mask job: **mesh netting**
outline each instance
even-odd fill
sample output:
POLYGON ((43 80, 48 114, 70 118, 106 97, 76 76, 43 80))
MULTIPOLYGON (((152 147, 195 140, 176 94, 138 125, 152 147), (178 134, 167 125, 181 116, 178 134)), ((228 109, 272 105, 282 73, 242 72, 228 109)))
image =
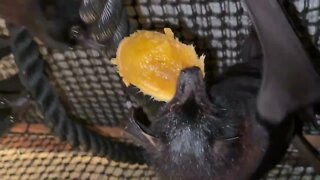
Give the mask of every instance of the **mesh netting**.
MULTIPOLYGON (((1 179, 87 179, 151 179, 156 177, 153 171, 145 165, 131 164, 119 162, 111 161, 105 158, 95 156, 77 149, 71 149, 68 144, 59 142, 56 138, 48 134, 31 134, 25 133, 23 134, 11 133, 0 139, 0 175, 1 179)), ((320 180, 320 174, 316 174, 314 169, 303 162, 303 158, 294 147, 290 147, 287 154, 282 162, 269 172, 264 179, 287 179, 320 180)))
POLYGON ((68 144, 59 142, 58 140, 51 135, 45 134, 9 134, 0 139, 0 175, 1 179, 103 179, 107 178, 114 179, 139 179, 143 178, 148 179, 155 177, 154 173, 145 165, 133 164, 110 161, 108 159, 95 156, 80 150, 72 150, 68 144))
POLYGON ((78 49, 74 51, 68 51, 63 53, 54 51, 51 56, 47 56, 53 76, 60 88, 68 99, 68 102, 78 117, 83 119, 87 119, 89 124, 104 125, 115 125, 118 121, 122 119, 127 110, 124 106, 128 99, 120 80, 120 77, 117 75, 116 70, 108 58, 104 56, 96 50, 90 50, 78 49))
MULTIPOLYGON (((206 68, 215 73, 223 71, 226 67, 241 62, 240 55, 242 44, 248 33, 250 22, 247 14, 239 0, 125 0, 124 4, 129 17, 131 33, 137 29, 144 29, 161 30, 165 27, 170 27, 183 42, 195 44, 198 54, 206 54, 206 68)), ((129 98, 115 68, 110 62, 111 58, 96 50, 78 48, 72 51, 61 52, 56 50, 52 50, 42 47, 41 51, 47 63, 52 82, 72 114, 85 121, 87 125, 106 126, 116 126, 126 113, 129 104, 135 104, 129 98)), ((110 161, 104 158, 94 156, 80 150, 73 150, 66 144, 60 142, 48 134, 10 134, 0 139, 0 179, 37 179, 41 178, 58 179, 103 179, 107 177, 114 178, 135 178, 139 179, 155 177, 154 173, 146 166, 110 161)), ((283 162, 268 174, 267 179, 320 179, 320 175, 315 174, 313 168, 303 163, 299 159, 297 150, 290 148, 283 162)), ((320 45, 319 36, 320 36, 319 25, 320 1, 311 0, 295 1, 296 6, 304 23, 308 26, 309 31, 315 44, 320 45)), ((5 79, 15 74, 17 70, 12 56, 7 56, 0 61, 0 80, 5 79)), ((41 122, 42 115, 35 105, 29 111, 28 115, 22 120, 30 123, 36 123, 41 122)), ((9 34, 4 21, 0 19, 0 34, 9 34)), ((316 129, 310 126, 306 126, 304 131, 308 134, 320 134, 316 129)))
POLYGON ((296 180, 300 179, 305 180, 316 180, 320 179, 320 174, 316 173, 313 167, 308 166, 308 164, 303 162, 303 155, 299 154, 298 150, 291 146, 288 150, 288 151, 282 162, 278 164, 275 168, 268 173, 264 179, 270 180, 275 179, 285 179, 296 180))

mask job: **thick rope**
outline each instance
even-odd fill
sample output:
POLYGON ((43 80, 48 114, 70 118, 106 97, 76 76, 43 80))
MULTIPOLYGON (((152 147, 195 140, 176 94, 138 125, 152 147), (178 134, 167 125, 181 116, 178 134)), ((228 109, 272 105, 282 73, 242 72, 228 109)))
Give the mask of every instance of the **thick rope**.
POLYGON ((37 45, 34 41, 32 36, 23 28, 13 28, 10 29, 12 40, 12 50, 15 57, 15 61, 19 70, 19 76, 24 86, 32 95, 36 101, 44 115, 44 124, 56 135, 62 140, 66 140, 68 142, 75 148, 80 147, 87 151, 91 152, 95 155, 106 156, 108 159, 117 161, 143 164, 145 162, 143 149, 139 147, 125 143, 117 141, 113 139, 104 137, 92 131, 91 131, 81 124, 72 120, 68 117, 64 108, 48 79, 44 73, 44 62, 41 58, 37 45))

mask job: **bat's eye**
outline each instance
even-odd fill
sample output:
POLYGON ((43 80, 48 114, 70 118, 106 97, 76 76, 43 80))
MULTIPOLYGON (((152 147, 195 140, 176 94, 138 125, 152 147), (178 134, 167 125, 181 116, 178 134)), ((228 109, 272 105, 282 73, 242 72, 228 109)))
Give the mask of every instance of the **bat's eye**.
POLYGON ((78 26, 79 25, 74 25, 73 27, 72 25, 69 31, 69 34, 70 38, 74 40, 78 40, 82 38, 83 36, 83 31, 82 27, 78 26))

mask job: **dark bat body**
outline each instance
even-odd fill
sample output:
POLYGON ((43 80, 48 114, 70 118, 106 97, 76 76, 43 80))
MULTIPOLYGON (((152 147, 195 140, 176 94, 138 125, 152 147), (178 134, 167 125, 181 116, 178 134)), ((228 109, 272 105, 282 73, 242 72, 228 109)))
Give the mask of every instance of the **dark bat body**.
POLYGON ((79 14, 79 9, 81 4, 80 0, 8 0, 0 0, 0 17, 5 19, 9 22, 16 25, 20 26, 24 26, 35 36, 39 38, 48 46, 53 48, 64 49, 78 44, 88 46, 92 42, 88 39, 86 39, 87 33, 85 24, 82 21, 79 14))
POLYGON ((269 170, 282 159, 291 140, 295 133, 301 129, 298 125, 305 112, 305 108, 310 106, 320 98, 319 79, 311 64, 307 54, 285 16, 277 0, 245 0, 254 23, 258 38, 253 32, 244 45, 243 57, 246 62, 232 67, 222 74, 210 88, 205 87, 199 68, 189 68, 182 71, 178 80, 176 93, 173 99, 158 111, 157 118, 147 127, 138 119, 140 111, 136 111, 131 114, 125 127, 126 132, 145 147, 151 156, 151 161, 163 179, 215 179, 226 180, 257 179, 269 170))
POLYGON ((257 117, 256 102, 257 95, 261 82, 261 70, 262 66, 261 55, 252 45, 257 42, 257 38, 253 35, 248 39, 246 49, 251 53, 245 53, 246 57, 251 59, 248 63, 240 64, 230 68, 218 79, 207 95, 200 72, 197 68, 187 69, 181 74, 177 91, 175 98, 163 108, 162 112, 158 113, 158 117, 148 130, 146 130, 142 136, 138 125, 135 130, 130 129, 128 133, 140 134, 139 141, 149 150, 153 164, 164 179, 246 179, 250 178, 255 179, 271 168, 279 161, 286 151, 286 149, 294 133, 295 127, 294 121, 290 118, 275 126, 266 121, 261 120, 257 117), (147 136, 148 134, 148 138, 141 138, 147 136), (153 143, 145 143, 149 141, 153 143))

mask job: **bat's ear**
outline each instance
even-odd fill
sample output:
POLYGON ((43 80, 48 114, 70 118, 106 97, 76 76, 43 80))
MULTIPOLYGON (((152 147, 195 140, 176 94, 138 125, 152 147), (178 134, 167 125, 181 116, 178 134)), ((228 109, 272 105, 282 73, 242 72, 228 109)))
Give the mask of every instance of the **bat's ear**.
POLYGON ((126 136, 135 141, 139 144, 146 148, 153 148, 157 149, 159 141, 159 139, 151 135, 146 131, 146 127, 144 127, 143 119, 141 119, 143 111, 140 109, 131 109, 129 114, 121 125, 123 129, 126 136))

